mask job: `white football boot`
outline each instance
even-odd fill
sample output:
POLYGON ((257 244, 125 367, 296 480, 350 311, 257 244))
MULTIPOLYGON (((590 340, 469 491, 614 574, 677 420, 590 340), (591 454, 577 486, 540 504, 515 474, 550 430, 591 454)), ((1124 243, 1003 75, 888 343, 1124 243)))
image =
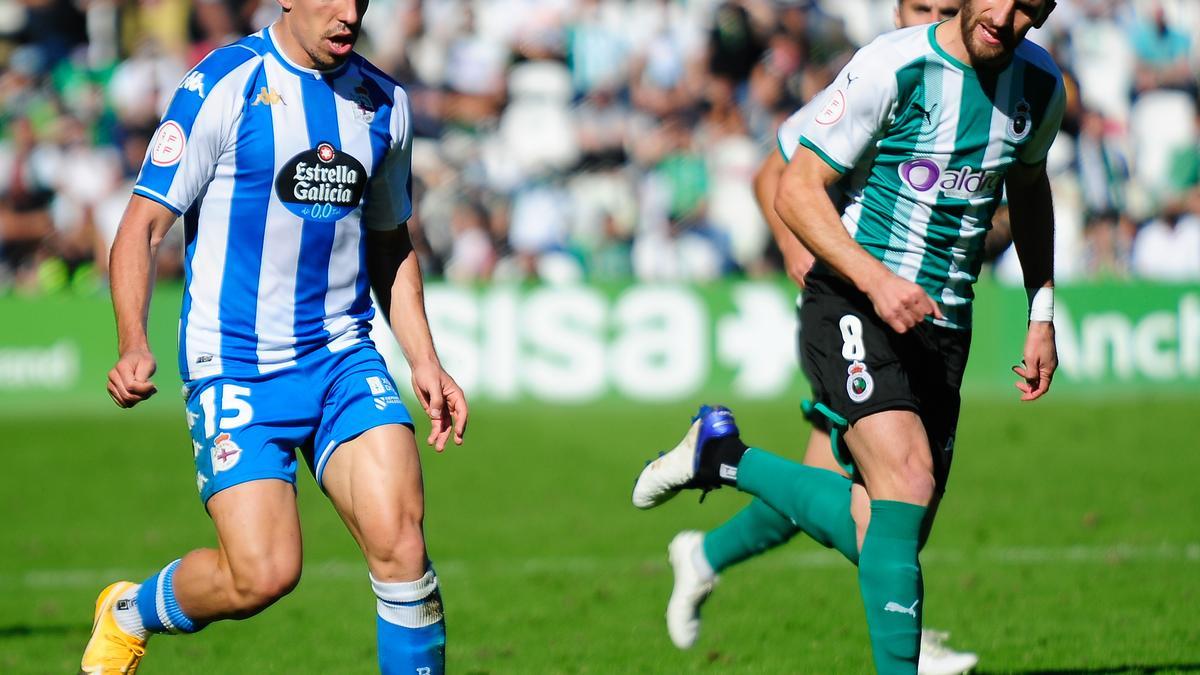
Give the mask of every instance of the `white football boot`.
POLYGON ((968 671, 976 666, 979 659, 976 654, 968 652, 958 652, 951 649, 944 644, 950 635, 946 632, 933 630, 922 630, 921 635, 918 675, 959 675, 968 671))
POLYGON ((700 609, 713 589, 718 577, 714 574, 706 578, 696 567, 695 558, 703 542, 703 532, 690 530, 681 532, 674 537, 668 547, 669 559, 674 576, 674 583, 666 612, 667 629, 672 642, 680 649, 688 649, 694 645, 699 635, 700 627, 700 609))
POLYGON ((632 502, 638 509, 650 509, 668 501, 684 488, 715 489, 720 487, 720 480, 730 481, 736 478, 736 467, 721 465, 711 468, 720 473, 709 477, 701 476, 701 482, 696 479, 701 467, 701 457, 708 440, 738 435, 738 430, 731 411, 721 406, 711 407, 706 405, 701 407, 683 439, 676 447, 647 463, 636 480, 632 495, 632 502))

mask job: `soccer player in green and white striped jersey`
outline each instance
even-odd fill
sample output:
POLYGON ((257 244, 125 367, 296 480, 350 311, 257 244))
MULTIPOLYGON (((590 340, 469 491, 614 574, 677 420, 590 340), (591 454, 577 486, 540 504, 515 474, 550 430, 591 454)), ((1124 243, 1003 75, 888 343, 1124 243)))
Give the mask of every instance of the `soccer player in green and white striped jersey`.
POLYGON ((983 239, 1004 188, 1008 188, 1014 239, 1021 257, 1032 304, 1023 365, 1016 368, 1023 400, 1034 400, 1047 392, 1056 364, 1052 319, 1052 207, 1044 160, 1060 124, 1065 100, 1060 72, 1045 51, 1023 38, 1053 10, 1052 0, 966 0, 958 18, 933 27, 909 29, 886 35, 858 52, 802 125, 798 149, 782 176, 774 209, 817 259, 805 288, 803 354, 820 409, 833 423, 839 460, 852 470, 856 487, 833 471, 799 465, 742 444, 729 410, 704 408, 683 443, 643 470, 634 491, 634 504, 649 509, 683 489, 731 485, 756 496, 814 538, 857 563, 876 667, 882 673, 916 673, 923 598, 918 551, 928 533, 948 476, 959 405, 958 391, 970 339, 971 287, 981 267, 983 239), (846 187, 850 202, 839 215, 825 190, 836 183, 846 187))
MULTIPOLYGON (((677 648, 686 649, 695 644, 700 628, 699 611, 712 589, 718 573, 789 541, 799 530, 788 518, 758 500, 753 501, 723 524, 707 532, 683 531, 671 543, 674 572, 674 584, 666 614, 669 635, 677 648)), ((781 253, 788 276, 801 288, 814 259, 773 210, 780 176, 798 147, 804 122, 815 115, 822 101, 818 96, 813 103, 793 113, 779 128, 776 146, 764 160, 754 178, 755 196, 781 253)), ((948 633, 927 628, 921 632, 919 671, 922 675, 954 675, 967 671, 979 662, 974 653, 955 651, 947 646, 948 633)), ((919 26, 953 18, 959 11, 963 0, 897 0, 894 10, 895 28, 919 26)), ((829 422, 806 402, 805 415, 813 425, 804 452, 804 464, 833 471, 850 477, 832 453, 829 422)), ((989 246, 995 233, 988 232, 989 246)))

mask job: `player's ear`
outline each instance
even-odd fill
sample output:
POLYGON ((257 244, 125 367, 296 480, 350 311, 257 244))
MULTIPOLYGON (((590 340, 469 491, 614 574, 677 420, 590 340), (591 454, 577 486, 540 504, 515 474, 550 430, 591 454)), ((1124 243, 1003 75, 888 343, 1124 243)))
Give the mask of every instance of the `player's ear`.
POLYGON ((1054 10, 1057 5, 1056 0, 1047 0, 1041 12, 1033 24, 1034 28, 1039 29, 1043 27, 1050 15, 1054 10))
POLYGON ((897 30, 898 29, 902 28, 901 18, 900 11, 900 6, 899 1, 894 8, 893 14, 894 24, 897 30))
POLYGON ((283 12, 287 13, 291 11, 294 5, 293 0, 277 0, 283 12))

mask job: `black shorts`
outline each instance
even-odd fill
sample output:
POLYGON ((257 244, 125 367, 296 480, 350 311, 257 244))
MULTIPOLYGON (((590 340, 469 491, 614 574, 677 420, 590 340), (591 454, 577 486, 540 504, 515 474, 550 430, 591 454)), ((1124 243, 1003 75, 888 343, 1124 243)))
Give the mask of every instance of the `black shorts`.
MULTIPOLYGON (((969 352, 971 332, 941 327, 927 321, 904 334, 897 334, 877 316, 868 297, 846 282, 824 274, 809 274, 800 311, 802 367, 813 386, 815 399, 844 423, 851 426, 868 415, 889 410, 911 410, 921 418, 929 439, 939 491, 944 491, 952 459, 955 433, 960 409, 960 388, 969 352)), ((851 462, 843 443, 838 458, 844 464, 851 462)))
MULTIPOLYGON (((813 401, 805 401, 802 405, 802 414, 814 429, 829 435, 831 431, 831 424, 829 419, 811 406, 817 397, 814 389, 813 401)), ((796 334, 797 346, 797 357, 800 368, 807 381, 811 383, 815 381, 807 366, 803 356, 804 332, 802 320, 802 308, 797 305, 797 330, 796 334)))

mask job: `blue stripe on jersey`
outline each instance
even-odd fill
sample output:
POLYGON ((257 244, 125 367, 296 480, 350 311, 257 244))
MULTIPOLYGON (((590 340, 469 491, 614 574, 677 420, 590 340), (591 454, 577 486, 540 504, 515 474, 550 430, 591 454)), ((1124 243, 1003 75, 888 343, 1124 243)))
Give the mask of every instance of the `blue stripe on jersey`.
MULTIPOLYGON (((219 305, 222 359, 252 364, 257 359, 256 304, 245 299, 257 297, 262 263, 267 210, 271 199, 274 175, 274 129, 270 106, 246 106, 237 132, 234 185, 230 208, 230 219, 219 305)), ((255 92, 268 87, 266 69, 261 66, 247 82, 241 96, 247 101, 255 92)))
POLYGON ((185 382, 191 379, 189 366, 187 362, 186 331, 188 318, 192 304, 191 286, 192 278, 192 261, 195 253, 197 233, 199 218, 199 205, 203 199, 197 199, 185 213, 183 217, 184 227, 185 256, 184 261, 185 283, 181 307, 178 340, 178 359, 179 371, 185 382))
MULTIPOLYGON (((303 220, 300 250, 295 290, 294 332, 297 342, 297 357, 303 352, 301 345, 327 344, 329 336, 324 327, 326 295, 328 291, 328 272, 337 224, 310 220, 303 220)), ((322 142, 328 143, 340 152, 341 145, 335 97, 332 83, 325 78, 299 77, 310 147, 315 148, 322 142)))
MULTIPOLYGON (((367 75, 366 61, 359 61, 359 67, 364 76, 363 84, 376 108, 375 116, 370 125, 373 163, 372 173, 380 171, 384 160, 393 141, 390 129, 392 116, 395 103, 392 92, 384 90, 373 77, 367 75)), ((359 249, 360 270, 356 281, 356 298, 348 312, 357 320, 364 323, 368 322, 374 317, 374 308, 371 302, 367 255, 368 231, 360 222, 361 233, 359 249)), ((370 330, 369 325, 364 325, 362 334, 365 336, 370 330)), ((371 199, 369 192, 365 199, 371 199)))
MULTIPOLYGON (((172 120, 182 128, 185 138, 191 135, 193 126, 201 108, 218 82, 245 62, 258 56, 254 51, 236 43, 214 51, 196 66, 185 79, 185 84, 190 78, 198 77, 195 91, 179 86, 162 118, 162 124, 172 120)), ((166 166, 160 166, 152 163, 148 152, 137 183, 138 193, 166 205, 162 198, 168 193, 181 162, 166 166)), ((175 207, 167 206, 177 213, 175 207)))

